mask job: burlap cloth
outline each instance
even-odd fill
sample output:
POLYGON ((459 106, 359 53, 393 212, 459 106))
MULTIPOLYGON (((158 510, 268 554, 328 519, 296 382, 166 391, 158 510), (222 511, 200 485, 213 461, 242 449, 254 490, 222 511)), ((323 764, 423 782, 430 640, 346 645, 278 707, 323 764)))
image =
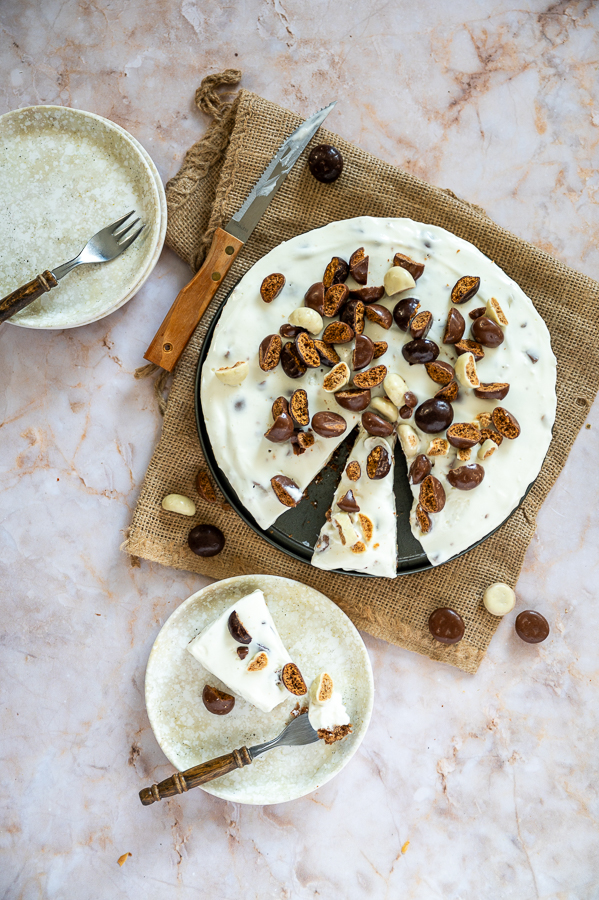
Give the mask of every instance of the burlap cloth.
MULTIPOLYGON (((304 157, 299 160, 233 266, 191 340, 178 365, 168 399, 161 438, 150 462, 124 548, 132 555, 217 578, 250 573, 278 574, 305 582, 331 597, 365 632, 472 673, 476 671, 500 620, 485 611, 480 599, 486 587, 497 580, 515 586, 535 526, 536 514, 561 470, 599 386, 599 284, 569 268, 493 223, 482 210, 370 155, 332 133, 321 129, 312 143, 331 142, 341 150, 346 164, 341 178, 332 185, 321 185, 310 176, 304 157), (234 513, 199 499, 194 484, 197 471, 205 466, 197 435, 194 414, 194 383, 199 350, 211 319, 227 291, 262 256, 282 241, 331 221, 361 215, 404 216, 443 227, 474 244, 503 269, 527 292, 548 325, 558 363, 558 410, 552 443, 540 474, 525 501, 495 535, 463 557, 425 573, 400 576, 394 580, 358 578, 327 573, 290 558, 264 542, 234 513), (459 611, 466 623, 465 637, 459 644, 449 648, 431 640, 426 623, 433 608, 447 605, 459 611), (227 537, 224 552, 211 559, 200 559, 187 548, 188 529, 201 521, 218 525, 227 537), (161 498, 174 491, 194 498, 198 511, 193 520, 162 511, 161 498)), ((215 92, 217 85, 238 83, 242 73, 230 70, 205 79, 195 98, 201 108, 215 117, 205 136, 188 151, 182 169, 167 185, 168 214, 167 244, 197 271, 216 227, 224 224, 236 211, 284 138, 303 121, 299 116, 243 89, 232 102, 223 103, 215 92)))

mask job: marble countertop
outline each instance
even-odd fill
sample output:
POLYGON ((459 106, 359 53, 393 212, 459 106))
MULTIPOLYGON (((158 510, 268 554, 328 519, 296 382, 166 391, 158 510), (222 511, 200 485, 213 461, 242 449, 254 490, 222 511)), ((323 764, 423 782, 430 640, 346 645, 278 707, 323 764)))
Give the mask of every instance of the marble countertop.
MULTIPOLYGON (((597 583, 599 405, 594 405, 561 476, 544 505, 517 589, 519 608, 539 608, 551 622, 551 639, 537 647, 518 642, 511 621, 503 621, 475 678, 366 636, 375 674, 376 696, 372 725, 357 755, 340 775, 308 798, 276 807, 242 807, 197 791, 146 810, 138 803, 137 790, 172 773, 149 728, 142 684, 149 651, 161 625, 178 604, 207 580, 143 562, 135 569, 119 550, 161 423, 150 382, 133 379, 152 335, 190 271, 166 249, 152 277, 127 306, 93 326, 53 333, 4 326, 0 332, 1 426, 0 560, 2 591, 2 791, 0 795, 0 896, 6 900, 114 898, 259 898, 344 900, 363 897, 438 900, 556 898, 574 900, 599 897, 597 583)), ((166 181, 208 123, 192 104, 201 77, 231 65, 244 71, 243 85, 306 115, 337 97, 329 127, 376 154, 484 208, 494 220, 581 271, 599 279, 598 112, 599 5, 589 0, 410 2, 255 0, 234 4, 195 0, 46 0, 5 0, 0 7, 0 112, 32 104, 66 104, 105 115, 131 131, 148 150, 166 181)))

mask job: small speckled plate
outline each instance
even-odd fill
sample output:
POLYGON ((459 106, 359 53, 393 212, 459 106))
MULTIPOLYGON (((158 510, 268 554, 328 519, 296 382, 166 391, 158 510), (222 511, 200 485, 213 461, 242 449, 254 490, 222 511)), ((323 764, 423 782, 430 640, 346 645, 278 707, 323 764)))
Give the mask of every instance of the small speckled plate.
POLYGON ((120 126, 92 113, 56 106, 40 106, 16 110, 0 117, 0 204, 4 211, 0 227, 0 297, 6 294, 48 267, 52 269, 77 255, 92 234, 133 208, 147 225, 143 234, 128 251, 110 263, 80 267, 61 281, 60 285, 9 320, 12 324, 35 328, 58 329, 83 325, 97 320, 119 308, 137 292, 150 274, 162 249, 166 227, 166 204, 163 187, 155 166, 142 146, 120 126))
POLYGON ((205 709, 200 695, 207 682, 224 690, 226 686, 203 668, 186 649, 189 642, 232 603, 258 588, 262 590, 282 640, 308 683, 323 669, 330 671, 341 693, 353 726, 353 734, 329 747, 321 740, 305 747, 279 748, 260 757, 249 766, 207 784, 203 789, 215 796, 238 803, 265 805, 297 799, 325 784, 347 764, 363 740, 371 717, 374 689, 371 665, 364 643, 352 622, 332 601, 318 591, 293 580, 275 576, 254 575, 235 577, 217 582, 189 597, 167 620, 154 643, 147 666, 145 685, 147 711, 156 739, 170 762, 181 771, 245 745, 250 747, 275 737, 289 720, 298 698, 291 696, 269 713, 265 713, 238 697, 232 712, 226 716, 214 716, 205 709))

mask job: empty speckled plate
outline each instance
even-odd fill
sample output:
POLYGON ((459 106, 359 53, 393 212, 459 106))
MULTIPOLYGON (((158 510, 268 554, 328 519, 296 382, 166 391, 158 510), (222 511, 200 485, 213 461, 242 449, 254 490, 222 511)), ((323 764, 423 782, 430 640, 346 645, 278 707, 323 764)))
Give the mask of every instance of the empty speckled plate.
POLYGON ((154 643, 146 670, 145 693, 149 719, 158 742, 171 763, 181 771, 245 745, 250 747, 275 737, 289 720, 298 698, 291 696, 269 713, 264 713, 238 696, 231 714, 216 717, 205 709, 201 697, 204 684, 209 683, 222 689, 227 687, 203 668, 186 649, 189 642, 232 603, 258 588, 262 590, 279 633, 292 658, 298 665, 308 685, 319 672, 327 668, 341 692, 353 727, 353 733, 343 740, 328 746, 322 740, 303 747, 284 747, 268 752, 248 766, 207 784, 202 789, 218 797, 238 803, 266 805, 297 799, 325 784, 347 764, 363 740, 371 717, 374 689, 370 662, 364 643, 352 622, 332 601, 318 591, 293 580, 275 576, 255 575, 230 578, 211 585, 188 598, 167 620, 154 643))
POLYGON ((166 206, 163 185, 146 151, 121 127, 93 113, 53 106, 40 106, 16 110, 0 117, 0 204, 4 212, 0 225, 0 297, 5 295, 47 268, 52 269, 77 255, 91 235, 134 208, 147 228, 130 249, 110 263, 80 267, 60 281, 59 285, 8 321, 26 327, 58 329, 88 324, 119 308, 138 291, 151 272, 162 248, 166 226, 166 206))

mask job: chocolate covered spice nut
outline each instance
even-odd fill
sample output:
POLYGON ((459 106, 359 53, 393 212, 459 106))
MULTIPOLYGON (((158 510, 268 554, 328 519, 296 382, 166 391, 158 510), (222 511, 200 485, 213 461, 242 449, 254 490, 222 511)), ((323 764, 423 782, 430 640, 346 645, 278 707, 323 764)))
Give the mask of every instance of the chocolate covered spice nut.
POLYGON ((299 669, 295 663, 291 662, 286 664, 282 669, 281 678, 283 684, 289 692, 296 696, 304 696, 307 692, 307 687, 299 669))
POLYGON ((502 407, 496 407, 492 413, 492 422, 496 430, 504 437, 510 440, 516 439, 520 435, 521 431, 519 424, 514 416, 506 409, 502 407))
POLYGON ((260 289, 260 293, 262 298, 265 303, 270 303, 279 295, 285 284, 285 276, 279 273, 274 273, 267 276, 262 282, 260 289))
POLYGON ((296 483, 291 479, 283 475, 278 475, 271 478, 271 486, 280 503, 289 508, 294 507, 298 504, 302 497, 302 492, 296 483))
POLYGON ((276 334, 272 334, 263 339, 260 345, 259 352, 259 362, 260 368, 264 371, 271 371, 278 365, 280 358, 282 346, 282 341, 280 335, 276 334))
POLYGON ((310 415, 308 405, 308 400, 306 391, 302 389, 297 389, 292 395, 289 402, 289 410, 291 416, 297 425, 306 427, 310 421, 310 415))
POLYGON ((368 477, 372 480, 380 480, 388 475, 391 469, 391 462, 389 454, 384 446, 380 445, 373 448, 368 455, 366 468, 368 477))
POLYGON ((480 278, 475 276, 464 276, 453 286, 451 293, 451 302, 457 304, 461 304, 471 299, 478 292, 480 285, 480 278))
POLYGON ((407 270, 412 276, 416 282, 422 275, 424 271, 425 265, 412 259, 408 256, 398 252, 394 255, 393 265, 401 267, 407 270))
POLYGON ((358 284, 365 286, 367 281, 369 257, 365 255, 364 248, 362 247, 352 253, 349 262, 350 274, 358 284))
POLYGON ((420 487, 419 498, 420 505, 426 512, 435 514, 441 512, 445 505, 446 497, 444 488, 438 479, 434 476, 429 474, 422 482, 420 487))
POLYGON ((371 389, 377 386, 383 382, 387 374, 387 368, 383 365, 378 365, 374 367, 358 374, 354 376, 353 381, 355 387, 371 389))
POLYGON ((322 279, 325 289, 327 289, 336 284, 341 284, 345 282, 349 275, 349 265, 345 260, 339 257, 335 256, 327 266, 322 279))

